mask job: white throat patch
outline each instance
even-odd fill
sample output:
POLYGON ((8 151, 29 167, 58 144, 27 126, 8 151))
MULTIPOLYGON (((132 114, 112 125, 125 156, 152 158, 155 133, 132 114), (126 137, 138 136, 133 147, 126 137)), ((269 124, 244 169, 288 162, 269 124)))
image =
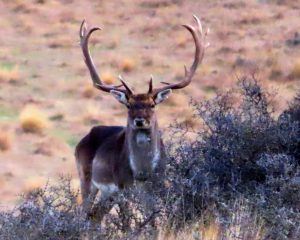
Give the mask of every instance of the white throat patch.
POLYGON ((130 166, 133 172, 136 172, 137 170, 136 166, 135 165, 134 155, 131 150, 129 156, 130 166))
MULTIPOLYGON (((154 170, 157 166, 159 162, 160 158, 160 151, 156 148, 154 152, 154 155, 151 161, 152 170, 154 170)), ((129 156, 129 160, 130 166, 133 172, 137 172, 137 168, 135 164, 135 157, 131 149, 130 151, 129 156)))

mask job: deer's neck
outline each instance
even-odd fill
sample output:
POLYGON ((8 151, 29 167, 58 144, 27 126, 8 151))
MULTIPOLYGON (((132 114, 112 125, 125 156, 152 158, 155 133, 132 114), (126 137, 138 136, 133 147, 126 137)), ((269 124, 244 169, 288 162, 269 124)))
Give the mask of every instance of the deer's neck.
POLYGON ((160 158, 160 137, 161 139, 160 133, 157 122, 149 129, 133 129, 129 126, 127 126, 126 139, 128 156, 130 163, 131 167, 134 171, 136 167, 135 164, 136 160, 141 160, 139 161, 150 163, 153 170, 154 170, 158 163, 160 158))

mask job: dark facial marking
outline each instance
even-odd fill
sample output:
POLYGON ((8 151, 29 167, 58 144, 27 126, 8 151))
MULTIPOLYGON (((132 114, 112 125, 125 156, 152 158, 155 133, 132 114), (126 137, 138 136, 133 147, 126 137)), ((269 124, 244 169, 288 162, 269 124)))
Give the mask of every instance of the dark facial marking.
POLYGON ((155 105, 155 103, 151 95, 147 94, 139 94, 131 96, 128 100, 128 106, 129 112, 128 110, 129 117, 133 123, 133 127, 140 129, 147 128, 151 127, 153 118, 155 115, 154 109, 155 105))
POLYGON ((130 97, 128 101, 129 105, 129 109, 138 109, 153 108, 155 107, 155 103, 152 97, 146 94, 138 94, 130 97))

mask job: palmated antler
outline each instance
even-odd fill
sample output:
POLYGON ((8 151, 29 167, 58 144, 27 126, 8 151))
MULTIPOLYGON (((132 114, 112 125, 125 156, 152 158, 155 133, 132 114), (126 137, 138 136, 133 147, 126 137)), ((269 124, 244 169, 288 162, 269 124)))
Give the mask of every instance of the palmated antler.
POLYGON ((85 20, 84 20, 81 25, 79 34, 80 38, 80 44, 84 56, 85 62, 89 70, 93 83, 96 88, 106 92, 110 92, 111 90, 115 90, 123 92, 128 95, 129 95, 133 94, 132 90, 129 87, 121 77, 119 77, 120 81, 121 81, 122 85, 115 86, 116 85, 107 85, 102 82, 97 72, 90 54, 88 46, 88 42, 90 37, 93 32, 97 30, 101 30, 102 29, 98 27, 94 27, 89 30, 87 28, 85 20), (125 89, 120 89, 121 86, 125 86, 125 89))
POLYGON ((199 64, 202 62, 204 55, 205 50, 209 45, 210 44, 205 41, 207 35, 209 31, 209 29, 208 28, 204 34, 201 23, 201 22, 197 16, 193 15, 197 25, 198 26, 194 27, 190 25, 183 25, 192 35, 195 45, 195 50, 194 61, 192 65, 188 71, 185 65, 184 69, 185 67, 185 76, 183 80, 177 83, 172 83, 174 84, 163 82, 161 82, 167 86, 164 86, 159 88, 153 89, 152 84, 152 79, 150 80, 149 87, 149 93, 151 93, 154 97, 160 92, 169 89, 178 89, 183 88, 190 84, 191 80, 194 75, 199 64))

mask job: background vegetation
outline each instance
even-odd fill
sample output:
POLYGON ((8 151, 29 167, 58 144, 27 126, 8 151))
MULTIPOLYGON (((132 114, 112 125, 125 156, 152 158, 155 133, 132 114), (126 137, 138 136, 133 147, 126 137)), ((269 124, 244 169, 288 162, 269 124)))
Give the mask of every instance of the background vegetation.
POLYGON ((100 26, 103 30, 96 33, 91 40, 91 51, 101 77, 105 82, 118 84, 117 77, 120 73, 137 92, 146 92, 151 73, 154 77, 154 85, 158 86, 161 81, 175 82, 180 80, 184 73, 183 66, 191 63, 194 51, 192 38, 180 25, 193 22, 192 14, 199 16, 205 28, 211 29, 208 39, 210 43, 203 62, 196 74, 191 85, 182 91, 174 92, 168 101, 158 107, 158 115, 159 123, 167 138, 169 124, 175 121, 196 128, 201 127, 201 123, 193 118, 193 110, 188 106, 190 96, 198 102, 214 97, 219 91, 224 92, 234 86, 237 76, 250 75, 257 71, 261 86, 278 93, 273 99, 272 105, 276 115, 283 111, 296 94, 300 79, 299 72, 300 41, 299 36, 299 0, 270 1, 252 0, 247 1, 231 0, 220 1, 138 0, 104 1, 74 0, 1 0, 0 5, 0 143, 0 183, 1 209, 11 209, 18 200, 18 194, 44 185, 50 179, 55 182, 61 174, 71 174, 73 187, 79 185, 74 159, 74 145, 95 125, 126 125, 126 109, 107 94, 98 92, 93 87, 80 50, 78 32, 81 21, 85 18, 89 26, 100 26))
POLYGON ((77 202, 78 192, 70 187, 70 180, 62 179, 59 185, 36 190, 25 196, 21 204, 10 212, 2 212, 0 216, 0 239, 150 239, 183 239, 300 239, 300 210, 299 206, 300 188, 300 97, 296 97, 290 107, 275 118, 270 107, 268 94, 254 81, 245 78, 239 81, 239 87, 208 101, 201 103, 191 101, 195 114, 195 118, 200 118, 204 123, 202 127, 192 130, 181 124, 172 125, 172 137, 167 146, 170 154, 166 174, 160 183, 146 182, 146 189, 138 185, 118 194, 113 201, 106 204, 113 204, 114 208, 105 218, 102 226, 94 219, 87 220, 77 202))
POLYGON ((1 239, 20 238, 47 239, 98 237, 134 238, 157 235, 162 239, 186 238, 195 239, 296 239, 299 234, 299 172, 299 96, 300 65, 299 0, 214 0, 210 1, 178 0, 125 0, 111 1, 69 0, 0 0, 0 216, 1 239), (199 16, 205 28, 210 28, 208 39, 210 43, 203 62, 189 87, 175 93, 157 109, 159 124, 164 134, 170 157, 168 172, 162 186, 156 186, 150 195, 137 188, 131 189, 117 197, 115 209, 107 217, 105 226, 100 232, 98 224, 86 220, 80 209, 81 200, 77 191, 79 182, 74 161, 74 146, 95 125, 126 125, 126 110, 108 94, 98 92, 92 85, 79 45, 78 29, 84 18, 90 26, 99 25, 103 30, 95 34, 91 40, 91 51, 102 79, 107 83, 117 84, 117 77, 120 73, 137 92, 146 91, 151 73, 154 77, 154 83, 157 87, 161 81, 178 82, 184 74, 183 65, 190 65, 194 51, 190 35, 180 25, 193 22, 192 14, 199 16), (123 204, 132 206, 133 212, 126 212, 122 215, 118 209, 129 209, 123 204), (68 175, 68 181, 61 182, 61 175, 68 175), (251 79, 240 79, 237 87, 235 81, 245 75, 251 79))

